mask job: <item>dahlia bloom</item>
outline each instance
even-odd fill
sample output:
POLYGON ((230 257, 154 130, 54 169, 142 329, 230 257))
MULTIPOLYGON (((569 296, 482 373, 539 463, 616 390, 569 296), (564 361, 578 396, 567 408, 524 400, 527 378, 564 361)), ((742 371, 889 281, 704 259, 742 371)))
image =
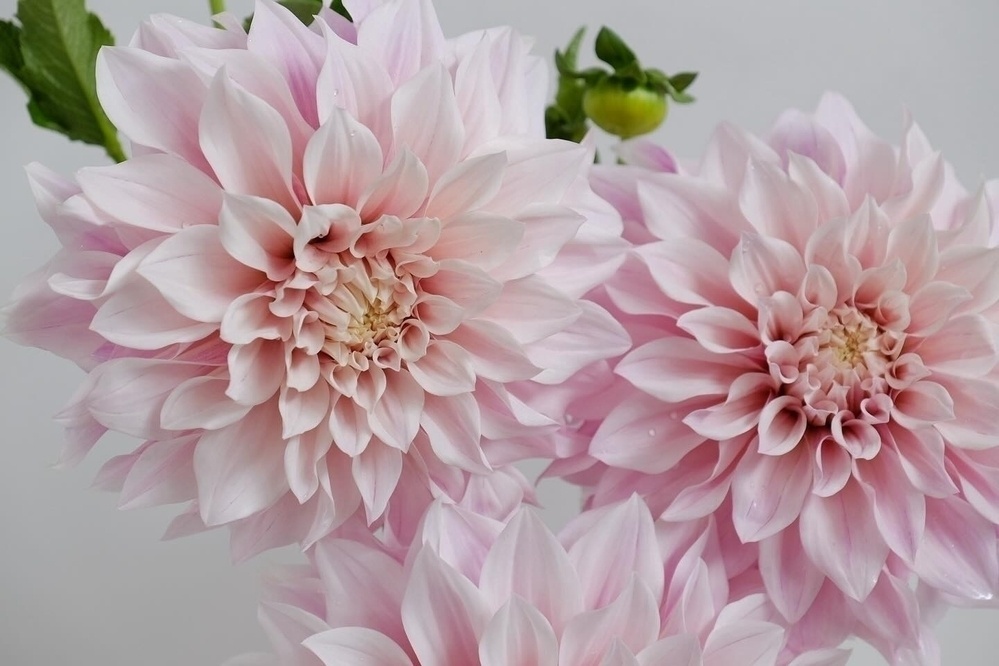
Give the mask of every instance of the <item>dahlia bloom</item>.
MULTIPOLYGON (((460 666, 525 664, 580 666, 639 664, 671 664, 748 666, 778 663, 784 636, 783 627, 770 621, 764 596, 754 594, 731 604, 717 542, 710 531, 660 531, 642 501, 636 499, 581 516, 566 529, 560 542, 531 510, 522 510, 506 525, 438 503, 427 515, 422 534, 404 562, 385 554, 376 543, 327 538, 313 549, 313 565, 274 581, 259 616, 278 654, 276 659, 230 663, 279 663, 285 666, 326 666, 352 664, 460 666)), ((806 654, 791 664, 845 664, 846 651, 828 650, 806 654)))
POLYGON ((602 421, 586 425, 594 468, 578 462, 561 466, 592 486, 591 504, 601 505, 639 491, 669 521, 689 520, 719 511, 729 514, 740 541, 759 544, 758 567, 771 600, 789 622, 800 621, 831 584, 847 602, 869 602, 859 621, 887 635, 907 626, 907 635, 884 651, 919 650, 921 626, 916 599, 905 584, 913 574, 923 589, 955 603, 986 603, 999 591, 996 527, 999 522, 999 354, 999 260, 988 188, 970 196, 916 126, 910 124, 898 149, 876 138, 843 99, 831 95, 824 98, 814 116, 788 111, 765 142, 730 126, 718 130, 701 165, 682 174, 603 175, 597 189, 629 216, 635 252, 607 290, 637 343, 614 370, 627 383, 602 421))
POLYGON ((259 0, 248 35, 227 16, 222 31, 159 15, 142 26, 131 46, 103 49, 98 62, 98 94, 110 118, 132 142, 134 158, 116 166, 84 169, 71 181, 34 166, 29 172, 41 213, 65 248, 16 293, 6 328, 13 339, 70 357, 90 373, 63 418, 69 431, 68 462, 81 458, 108 429, 147 440, 139 450, 110 464, 108 485, 123 484, 126 504, 196 500, 192 510, 208 526, 251 520, 250 536, 314 541, 362 509, 369 523, 382 517, 399 485, 460 499, 469 479, 532 450, 560 417, 536 412, 517 396, 535 386, 557 384, 593 360, 624 351, 628 336, 602 308, 577 299, 620 263, 620 218, 589 189, 584 175, 593 155, 586 148, 544 138, 545 69, 522 38, 502 28, 445 40, 429 0, 347 2, 354 24, 325 11, 310 29, 272 0, 259 0))

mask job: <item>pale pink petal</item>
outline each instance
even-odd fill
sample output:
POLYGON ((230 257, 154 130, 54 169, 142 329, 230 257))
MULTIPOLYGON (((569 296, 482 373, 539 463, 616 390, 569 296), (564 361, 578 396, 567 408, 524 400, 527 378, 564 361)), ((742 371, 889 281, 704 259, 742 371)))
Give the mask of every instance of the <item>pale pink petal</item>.
MULTIPOLYGON (((89 322, 89 328, 111 342, 136 349, 161 349, 177 343, 193 342, 207 337, 217 328, 216 324, 196 321, 177 312, 154 286, 145 280, 140 278, 131 280, 105 300, 89 322)), ((15 315, 10 318, 21 329, 27 328, 27 321, 15 315)), ((67 317, 70 310, 64 307, 60 309, 63 317, 67 317)), ((44 311, 37 307, 33 316, 38 317, 44 311)), ((43 340, 33 340, 33 344, 44 347, 43 340)), ((13 327, 9 327, 8 335, 17 332, 13 327)))
POLYGON ((774 238, 781 238, 800 250, 804 249, 808 238, 817 225, 817 206, 809 193, 792 181, 780 166, 764 160, 751 159, 739 196, 740 207, 747 220, 761 233, 774 238))
POLYGON ((994 368, 999 357, 999 350, 993 325, 982 316, 968 315, 954 318, 930 337, 923 341, 915 350, 925 362, 927 368, 944 373, 967 377, 982 377, 994 368))
POLYGON ((520 343, 529 343, 537 341, 564 329, 582 315, 579 306, 561 292, 539 277, 532 277, 506 282, 496 300, 478 315, 509 330, 520 343))
POLYGON ((718 440, 730 439, 750 431, 759 423, 762 408, 768 403, 773 391, 773 381, 771 376, 759 373, 741 375, 732 381, 729 393, 724 403, 692 412, 684 418, 684 422, 696 432, 706 437, 718 440))
MULTIPOLYGON (((905 265, 907 278, 905 286, 907 292, 911 293, 933 279, 937 273, 939 265, 939 256, 933 221, 930 216, 917 214, 911 217, 903 216, 904 221, 893 228, 889 235, 886 262, 897 259, 905 265)), ((926 210, 921 206, 917 211, 926 210)))
POLYGON ((247 405, 259 405, 276 394, 284 381, 283 371, 285 362, 285 352, 283 343, 259 339, 245 345, 237 345, 232 347, 228 355, 228 362, 230 373, 230 382, 225 394, 236 402, 247 405))
POLYGON ((319 120, 324 124, 335 108, 341 108, 371 129, 379 140, 383 151, 388 149, 391 136, 389 125, 388 102, 394 86, 383 64, 370 57, 359 47, 335 36, 324 23, 320 24, 326 43, 326 56, 316 84, 319 120))
POLYGON ((608 512, 584 535, 569 548, 569 555, 583 588, 583 597, 586 608, 599 608, 609 604, 626 590, 633 577, 642 583, 642 588, 658 598, 664 585, 664 572, 655 539, 655 528, 647 506, 635 496, 608 512))
POLYGON ((907 429, 916 429, 954 419, 954 402, 947 389, 938 383, 927 381, 921 381, 900 392, 895 396, 892 411, 892 419, 907 429))
POLYGON ((293 245, 296 229, 295 221, 282 206, 270 200, 240 195, 227 194, 220 214, 218 236, 222 245, 231 256, 243 265, 265 273, 270 280, 279 282, 291 276, 294 270, 293 245))
POLYGON ((639 666, 639 663, 634 655, 619 638, 615 638, 612 642, 610 647, 605 653, 603 658, 600 662, 600 666, 639 666))
POLYGON ((529 379, 537 375, 540 369, 529 361, 522 348, 508 331, 493 323, 479 320, 470 320, 461 324, 447 339, 463 348, 471 357, 474 370, 479 377, 501 382, 529 379))
POLYGON ((510 143, 506 151, 508 163, 503 173, 502 185, 489 206, 491 213, 516 215, 523 206, 521 202, 530 201, 532 205, 561 203, 566 191, 575 180, 580 168, 586 159, 586 150, 577 145, 567 142, 550 142, 542 146, 532 142, 517 144, 510 143))
POLYGON ((913 485, 927 496, 941 498, 957 493, 958 489, 946 470, 944 457, 945 443, 939 432, 932 428, 925 428, 914 431, 902 428, 893 428, 888 431, 903 470, 913 485))
POLYGON ((199 428, 207 430, 215 430, 231 425, 245 416, 251 408, 235 402, 225 394, 229 383, 228 378, 219 376, 195 377, 180 384, 170 393, 161 410, 161 422, 163 427, 173 430, 183 430, 199 428))
POLYGON ((385 3, 372 11, 358 28, 358 45, 376 57, 391 75, 394 82, 400 84, 407 81, 430 64, 439 61, 444 52, 444 37, 432 3, 428 0, 418 0, 410 2, 385 3))
POLYGON ((634 653, 658 639, 659 621, 656 601, 649 589, 636 577, 630 581, 613 602, 601 609, 582 613, 573 618, 566 627, 561 639, 558 664, 565 666, 599 666, 601 657, 617 638, 634 653))
POLYGON ((473 391, 475 384, 475 375, 470 355, 461 347, 447 340, 432 340, 428 347, 425 355, 417 361, 408 363, 407 367, 410 373, 425 391, 436 396, 452 396, 473 391))
POLYGON ((292 148, 289 130, 281 115, 262 100, 236 87, 223 70, 215 77, 201 115, 199 126, 200 145, 224 189, 230 193, 252 195, 270 199, 280 204, 290 212, 298 212, 299 204, 292 190, 292 148))
POLYGON ((784 639, 784 630, 778 625, 765 622, 745 621, 716 628, 709 636, 705 644, 702 662, 703 666, 732 666, 736 664, 748 666, 764 666, 775 663, 784 639))
POLYGON ((287 81, 293 96, 304 119, 313 126, 319 125, 316 98, 316 82, 325 54, 324 40, 306 27, 299 19, 286 9, 273 2, 258 0, 255 5, 253 19, 247 40, 247 48, 278 67, 287 81))
POLYGON ((198 124, 207 95, 205 87, 192 69, 179 61, 154 55, 137 49, 118 47, 102 49, 97 61, 97 88, 102 106, 116 128, 136 143, 177 155, 201 170, 212 173, 198 143, 198 124))
POLYGON ((194 364, 148 359, 115 359, 103 364, 93 372, 90 379, 93 383, 87 394, 83 403, 97 421, 108 428, 134 436, 152 439, 164 439, 172 436, 161 425, 160 412, 169 395, 178 385, 203 373, 203 367, 194 364))
POLYGON ((709 352, 694 340, 676 337, 666 337, 643 345, 628 354, 615 368, 615 372, 645 392, 666 402, 678 403, 691 398, 713 395, 726 395, 735 380, 753 367, 752 362, 738 355, 723 355, 709 352))
POLYGON ((389 374, 385 390, 368 415, 368 423, 373 433, 388 445, 402 451, 407 451, 419 428, 425 395, 424 390, 408 372, 393 372, 389 374))
POLYGON ((282 435, 286 440, 301 435, 316 428, 325 421, 329 413, 331 404, 331 392, 329 384, 321 380, 303 392, 289 386, 284 387, 280 394, 279 401, 279 409, 283 424, 282 435))
POLYGON ((701 666, 701 647, 697 639, 690 635, 668 636, 654 643, 637 654, 639 666, 660 666, 665 663, 674 666, 701 666))
POLYGON ((373 444, 352 458, 351 468, 353 477, 362 498, 370 523, 382 515, 401 477, 403 465, 402 453, 394 448, 379 444, 373 444))
POLYGON ((223 194, 217 183, 184 160, 169 154, 152 154, 131 159, 127 163, 108 167, 85 168, 78 172, 77 178, 84 193, 94 206, 122 223, 140 228, 169 233, 197 224, 213 224, 217 222, 223 194))
POLYGON ((359 455, 368 445, 373 434, 369 424, 365 410, 351 399, 341 399, 335 402, 330 412, 329 428, 334 441, 339 449, 349 456, 353 457, 359 455))
POLYGON ((635 251, 645 262, 655 283, 664 294, 679 302, 705 306, 714 305, 737 309, 744 308, 744 303, 733 290, 729 277, 729 261, 718 250, 704 242, 694 239, 680 239, 676 241, 655 242, 640 246, 635 251))
POLYGON ((565 328, 527 347, 528 358, 535 364, 546 369, 534 378, 537 382, 547 384, 561 384, 590 364, 623 354, 631 349, 631 341, 627 332, 614 316, 596 304, 588 301, 581 301, 577 305, 582 314, 565 328))
POLYGON ((892 576, 884 574, 864 603, 856 606, 856 613, 863 624, 865 632, 873 632, 875 636, 884 637, 894 645, 913 646, 918 643, 920 628, 920 611, 916 595, 904 581, 892 576))
POLYGON ((454 74, 455 97, 462 117, 466 135, 463 150, 466 154, 498 134, 502 129, 504 112, 511 110, 509 106, 505 108, 500 99, 500 91, 493 73, 495 59, 492 52, 492 40, 484 36, 476 45, 469 56, 461 59, 454 74))
POLYGON ((584 609, 579 578, 566 552, 537 515, 529 510, 521 510, 504 530, 490 551, 483 565, 479 588, 494 609, 503 606, 508 598, 517 598, 526 602, 546 618, 556 635, 560 635, 567 622, 584 609))
POLYGON ((806 432, 808 425, 807 419, 801 407, 801 401, 795 396, 782 396, 771 400, 764 406, 760 413, 758 452, 766 456, 782 456, 790 452, 800 444, 806 432))
POLYGON ((226 309, 236 298, 254 290, 263 280, 262 274, 239 263, 228 254, 222 245, 217 227, 202 225, 186 229, 168 238, 151 252, 141 263, 138 270, 139 274, 153 284, 177 312, 196 321, 221 322, 226 309))
POLYGON ((438 178, 429 197, 426 209, 426 215, 446 219, 480 209, 494 199, 500 187, 507 160, 505 153, 500 152, 464 160, 452 167, 438 178))
POLYGON ((994 526, 963 501, 957 498, 926 500, 926 527, 923 539, 916 554, 914 570, 922 581, 944 592, 971 601, 983 601, 993 599, 999 590, 999 563, 994 526))
POLYGON ((383 175, 372 183, 361 197, 357 205, 363 221, 373 221, 384 215, 389 214, 404 218, 413 214, 423 205, 429 186, 429 179, 426 168, 409 149, 400 151, 384 171, 383 175))
POLYGON ((543 615, 536 609, 515 596, 495 614, 487 626, 480 641, 479 658, 482 666, 506 666, 510 664, 521 666, 544 666, 558 663, 558 643, 550 625, 543 615))
POLYGON ((186 501, 195 496, 197 491, 193 469, 192 457, 197 441, 197 436, 188 435, 180 438, 153 443, 140 454, 131 467, 122 485, 119 501, 119 508, 126 509, 147 507, 186 501))
POLYGON ((402 565, 382 551, 348 539, 327 539, 319 543, 314 550, 316 568, 321 578, 327 599, 325 620, 332 627, 364 626, 378 631, 402 645, 405 637, 400 610, 406 579, 402 565), (343 604, 337 600, 364 598, 363 604, 343 604))
POLYGON ((797 530, 785 529, 761 541, 759 552, 759 569, 770 600, 788 622, 796 622, 802 618, 815 601, 826 577, 810 560, 803 549, 797 530))
POLYGON ((382 173, 383 159, 381 148, 371 130, 340 109, 334 107, 323 124, 310 140, 304 158, 304 181, 314 204, 357 204, 361 197, 382 173))
POLYGON ((591 440, 589 451, 591 455, 603 462, 616 467, 653 474, 665 472, 672 468, 687 454, 706 440, 681 422, 679 410, 665 408, 661 401, 650 396, 637 395, 614 408, 602 422, 591 440))
POLYGON ((194 452, 194 468, 198 486, 198 497, 201 515, 206 525, 213 526, 231 522, 249 516, 270 506, 289 490, 283 464, 284 444, 281 434, 281 422, 274 405, 259 406, 231 426, 203 434, 194 452))
POLYGON ((842 491, 828 498, 810 495, 804 505, 799 523, 802 546, 812 562, 830 578, 843 593, 861 602, 868 596, 880 577, 889 549, 880 534, 871 512, 871 506, 857 483, 848 483, 842 491))
POLYGON ((435 454, 443 462, 471 472, 483 473, 491 469, 483 453, 480 440, 481 428, 478 404, 472 392, 446 397, 426 395, 422 413, 417 415, 421 427, 426 433, 435 454))
POLYGON ((732 485, 733 519, 737 533, 744 542, 759 541, 772 536, 792 524, 801 512, 811 486, 812 478, 811 472, 812 458, 804 447, 780 456, 761 455, 755 452, 751 445, 734 472, 732 485))
POLYGON ((477 267, 488 272, 510 259, 524 236, 525 225, 515 220, 483 213, 472 212, 454 215, 442 228, 439 240, 428 252, 428 256, 438 260, 449 259, 460 259, 470 262, 477 267))
POLYGON ((303 504, 313 496, 320 486, 318 466, 332 445, 332 438, 330 434, 322 429, 317 429, 298 436, 293 437, 288 441, 285 451, 284 462, 289 488, 298 500, 303 504))
MULTIPOLYGON (((398 154, 404 149, 412 151, 426 168, 431 183, 436 184, 442 175, 453 167, 458 160, 464 140, 464 131, 450 76, 443 66, 430 66, 409 80, 396 91, 392 99, 392 120, 394 131, 394 153, 398 154)), ((407 28, 405 32, 411 34, 411 29, 407 28)))
POLYGON ((805 266, 799 250, 787 242, 776 238, 753 234, 744 234, 739 244, 732 252, 730 278, 733 288, 748 303, 755 305, 761 297, 768 296, 780 291, 795 293, 805 276, 805 266))
POLYGON ((790 662, 788 666, 846 666, 851 655, 851 651, 847 649, 825 649, 806 652, 798 656, 790 662))
POLYGON ((875 518, 882 536, 892 550, 904 560, 911 563, 922 540, 926 517, 925 498, 909 481, 896 454, 892 450, 885 448, 873 460, 858 462, 856 476, 872 498, 875 518))
POLYGON ((778 152, 786 163, 796 156, 807 158, 835 181, 840 181, 845 173, 846 167, 843 154, 834 136, 812 117, 796 110, 789 110, 781 114, 771 131, 768 143, 778 152))
POLYGON ((412 576, 402 603, 402 615, 407 634, 421 663, 445 666, 467 666, 478 662, 478 642, 484 631, 490 615, 480 594, 470 582, 445 564, 425 547, 417 556, 413 567, 412 576), (433 607, 434 612, 429 614, 425 611, 433 607))
POLYGON ((412 666, 412 662, 403 649, 385 635, 364 627, 336 628, 335 629, 311 636, 304 641, 303 645, 322 660, 324 666, 412 666))
POLYGON ((758 327, 740 313, 727 308, 717 307, 704 307, 687 312, 677 320, 677 326, 692 335, 707 351, 722 354, 745 351, 759 347, 761 343, 758 327))

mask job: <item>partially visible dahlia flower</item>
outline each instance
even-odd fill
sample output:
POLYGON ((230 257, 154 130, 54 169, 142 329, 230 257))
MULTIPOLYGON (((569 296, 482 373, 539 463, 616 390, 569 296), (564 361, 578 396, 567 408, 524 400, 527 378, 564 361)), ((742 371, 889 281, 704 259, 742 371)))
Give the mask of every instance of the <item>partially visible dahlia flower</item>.
POLYGON ((195 511, 208 526, 256 519, 252 532, 282 531, 282 540, 317 540, 362 507, 369 523, 383 515, 403 476, 420 488, 459 499, 468 477, 529 452, 561 416, 538 413, 517 396, 531 385, 558 384, 585 364, 627 349, 628 336, 602 308, 577 298, 611 273, 620 261, 620 218, 588 188, 585 173, 593 154, 575 144, 545 140, 542 118, 548 80, 541 60, 529 55, 525 40, 501 28, 445 41, 429 0, 345 3, 357 21, 352 26, 326 11, 310 29, 274 1, 258 0, 248 36, 236 25, 222 31, 159 15, 144 24, 130 47, 104 49, 97 64, 100 99, 113 123, 132 141, 134 157, 118 166, 83 169, 72 182, 35 166, 30 173, 40 210, 65 249, 16 293, 6 328, 13 339, 70 357, 90 374, 63 418, 69 429, 68 461, 79 460, 108 429, 146 439, 139 451, 116 460, 107 474, 144 503, 196 500, 195 511))
MULTIPOLYGON (((376 543, 327 538, 312 551, 313 566, 274 581, 259 616, 278 657, 230 663, 278 663, 284 666, 328 666, 350 664, 461 666, 611 666, 624 665, 757 666, 777 664, 783 643, 784 629, 768 619, 771 615, 763 595, 752 595, 729 604, 729 590, 716 540, 710 531, 658 530, 644 504, 636 498, 616 506, 581 516, 567 528, 560 542, 531 510, 522 510, 506 526, 440 503, 428 512, 421 537, 403 562, 384 553, 376 543)), ((820 666, 846 663, 847 651, 826 650, 805 655, 790 663, 820 666)))
POLYGON ((681 175, 606 171, 595 187, 628 216, 635 253, 605 292, 621 311, 637 345, 615 368, 626 384, 601 422, 581 425, 590 442, 591 468, 579 456, 556 467, 592 487, 591 504, 614 502, 637 490, 669 521, 689 520, 720 510, 729 512, 740 540, 759 544, 759 569, 768 594, 789 622, 803 618, 829 581, 848 599, 865 602, 882 635, 909 626, 906 650, 918 649, 920 624, 908 586, 910 575, 951 602, 976 603, 993 600, 999 588, 996 527, 999 522, 999 259, 988 187, 970 196, 912 123, 899 149, 877 139, 843 99, 825 96, 814 117, 792 111, 781 117, 767 142, 728 126, 718 130, 701 166, 681 175))

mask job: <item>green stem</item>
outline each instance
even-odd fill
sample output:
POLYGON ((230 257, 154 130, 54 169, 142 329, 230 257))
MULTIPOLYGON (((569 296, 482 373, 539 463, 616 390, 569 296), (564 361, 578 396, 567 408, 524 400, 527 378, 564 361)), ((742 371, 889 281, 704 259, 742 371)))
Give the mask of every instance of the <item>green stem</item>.
POLYGON ((209 0, 210 8, 211 12, 213 16, 226 11, 226 0, 209 0))
POLYGON ((104 147, 109 157, 117 163, 125 162, 128 158, 124 152, 116 134, 112 129, 112 133, 105 133, 105 140, 104 147))

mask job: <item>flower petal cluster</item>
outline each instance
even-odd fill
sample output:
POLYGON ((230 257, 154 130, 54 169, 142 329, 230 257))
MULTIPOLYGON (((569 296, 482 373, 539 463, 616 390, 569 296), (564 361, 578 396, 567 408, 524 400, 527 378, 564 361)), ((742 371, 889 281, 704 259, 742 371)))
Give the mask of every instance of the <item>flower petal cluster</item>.
MULTIPOLYGON (((771 621, 765 598, 755 594, 729 604, 729 587, 713 530, 660 530, 642 501, 633 500, 579 516, 558 540, 531 510, 522 510, 506 525, 439 503, 428 512, 421 537, 401 561, 385 553, 376 543, 329 537, 315 546, 311 570, 297 571, 274 581, 259 614, 283 666, 325 666, 348 663, 452 666, 530 664, 585 666, 616 664, 739 666, 778 664, 784 640, 784 627, 771 621)), ((848 653, 829 649, 779 663, 842 665, 848 653)))
POLYGON ((995 479, 999 414, 999 260, 989 188, 969 195, 915 125, 909 123, 900 148, 877 139, 843 99, 828 94, 814 115, 784 113, 766 142, 727 125, 716 134, 701 164, 680 174, 605 170, 594 185, 626 215, 635 252, 606 290, 637 343, 614 369, 628 383, 604 418, 589 424, 589 456, 600 463, 583 476, 597 505, 640 491, 665 520, 682 521, 719 512, 729 515, 740 541, 759 545, 758 568, 770 598, 789 622, 800 621, 831 583, 846 602, 866 603, 867 626, 877 626, 885 652, 917 649, 921 624, 908 578, 953 603, 987 603, 999 592, 995 479))
POLYGON ((22 287, 9 310, 8 333, 17 341, 65 354, 90 373, 63 418, 70 434, 67 460, 76 461, 109 429, 146 440, 137 452, 114 460, 103 476, 123 486, 125 506, 195 499, 193 511, 209 526, 256 521, 246 529, 260 536, 280 524, 284 540, 315 541, 359 510, 376 522, 402 486, 461 499, 468 478, 529 452, 557 420, 524 404, 517 388, 558 384, 589 362, 627 349, 627 334, 603 309, 579 298, 621 262, 620 218, 590 190, 584 174, 593 155, 583 147, 543 138, 546 71, 521 37, 501 28, 446 41, 429 0, 348 3, 354 25, 327 11, 309 28, 272 0, 258 0, 249 34, 236 25, 222 31, 159 15, 145 23, 130 46, 102 50, 98 64, 99 97, 110 118, 132 142, 134 158, 116 166, 84 169, 71 181, 34 166, 30 173, 41 213, 63 242, 63 252, 22 287))

